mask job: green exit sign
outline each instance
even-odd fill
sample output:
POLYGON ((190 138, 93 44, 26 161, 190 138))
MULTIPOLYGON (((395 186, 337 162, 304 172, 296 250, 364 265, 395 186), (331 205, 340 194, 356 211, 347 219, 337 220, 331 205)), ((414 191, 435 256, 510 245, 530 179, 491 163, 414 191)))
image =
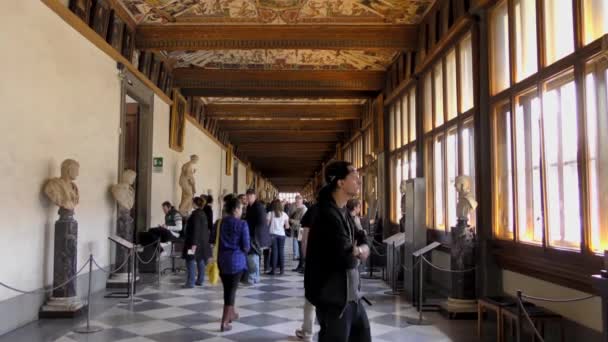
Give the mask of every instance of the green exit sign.
POLYGON ((153 160, 153 167, 155 172, 162 172, 163 164, 163 158, 161 157, 154 157, 153 160))

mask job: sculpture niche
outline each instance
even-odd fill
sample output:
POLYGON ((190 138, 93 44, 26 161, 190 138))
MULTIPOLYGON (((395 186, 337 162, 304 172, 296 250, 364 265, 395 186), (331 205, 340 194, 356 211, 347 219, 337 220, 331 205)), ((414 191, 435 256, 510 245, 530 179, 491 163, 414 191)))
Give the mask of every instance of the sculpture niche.
POLYGON ((43 186, 43 191, 50 201, 59 207, 59 218, 55 224, 53 271, 53 288, 65 284, 53 291, 51 296, 40 311, 40 318, 50 318, 73 317, 79 314, 83 310, 83 305, 76 293, 76 279, 66 282, 76 275, 77 263, 77 244, 78 224, 74 217, 74 210, 79 202, 79 193, 78 188, 74 182, 79 174, 79 163, 72 159, 65 159, 61 165, 61 177, 48 179, 43 186))
POLYGON ((179 206, 179 210, 183 217, 188 217, 192 211, 193 205, 193 198, 196 191, 195 181, 194 174, 197 170, 193 166, 199 161, 199 157, 196 155, 191 155, 189 162, 185 163, 182 167, 180 176, 179 180, 179 184, 182 190, 181 200, 179 206))
MULTIPOLYGON (((130 214, 135 202, 135 191, 133 187, 136 177, 136 172, 128 169, 123 172, 119 183, 114 185, 110 189, 111 193, 118 206, 117 235, 122 238, 133 243, 134 229, 134 220, 130 214)), ((127 284, 127 271, 129 266, 127 265, 116 271, 112 278, 108 283, 116 283, 127 284)), ((128 256, 129 250, 117 246, 116 251, 115 265, 119 266, 124 264, 128 256)))

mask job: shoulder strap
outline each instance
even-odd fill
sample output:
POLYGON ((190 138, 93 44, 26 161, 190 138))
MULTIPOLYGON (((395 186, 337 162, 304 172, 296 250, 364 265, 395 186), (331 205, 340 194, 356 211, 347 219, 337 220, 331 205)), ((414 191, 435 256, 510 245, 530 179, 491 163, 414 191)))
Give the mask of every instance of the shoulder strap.
POLYGON ((216 225, 216 236, 214 248, 213 255, 214 260, 217 261, 218 254, 219 248, 219 241, 220 231, 223 220, 224 219, 219 219, 216 225))

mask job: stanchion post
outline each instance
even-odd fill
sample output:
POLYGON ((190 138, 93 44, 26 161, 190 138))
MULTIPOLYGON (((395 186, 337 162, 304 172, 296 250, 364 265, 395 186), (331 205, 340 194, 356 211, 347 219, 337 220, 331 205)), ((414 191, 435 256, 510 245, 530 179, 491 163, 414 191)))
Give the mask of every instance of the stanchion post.
POLYGON ((161 250, 160 240, 158 240, 157 243, 157 257, 156 255, 157 263, 157 279, 159 287, 160 287, 161 281, 161 250))
MULTIPOLYGON (((418 264, 419 266, 419 282, 418 305, 419 315, 418 319, 406 319, 407 323, 414 325, 430 325, 431 323, 423 318, 423 287, 424 279, 423 281, 424 274, 423 270, 424 266, 424 262, 425 260, 423 255, 420 255, 418 264)), ((414 271, 412 268, 412 272, 414 271)))
POLYGON ((521 342, 521 322, 523 314, 522 309, 523 304, 522 299, 522 292, 521 290, 517 290, 518 310, 518 317, 516 325, 516 340, 517 342, 521 342))
POLYGON ((92 282, 93 262, 93 256, 94 255, 90 254, 88 263, 89 263, 88 287, 87 300, 87 310, 86 327, 78 328, 73 331, 84 334, 98 332, 104 329, 99 326, 90 326, 91 303, 92 282))
POLYGON ((131 270, 133 275, 131 280, 130 289, 130 301, 131 307, 134 303, 135 285, 137 277, 136 273, 135 272, 135 267, 137 256, 137 251, 135 245, 132 251, 131 270))

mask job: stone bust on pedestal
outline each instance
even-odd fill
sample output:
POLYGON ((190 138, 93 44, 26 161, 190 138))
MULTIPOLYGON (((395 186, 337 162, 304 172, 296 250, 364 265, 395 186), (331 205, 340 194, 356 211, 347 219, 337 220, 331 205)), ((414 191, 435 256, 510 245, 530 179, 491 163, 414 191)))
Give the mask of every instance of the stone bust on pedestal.
POLYGON ((120 182, 116 184, 111 187, 111 192, 118 205, 121 210, 125 210, 129 211, 133 208, 135 200, 135 191, 133 187, 136 177, 136 172, 132 170, 127 169, 122 174, 120 182))
POLYGON ((477 206, 477 202, 472 194, 470 193, 471 189, 471 180, 470 176, 458 176, 455 181, 455 186, 459 196, 457 204, 456 212, 458 220, 463 220, 467 223, 469 216, 469 214, 475 210, 477 206))
POLYGON ((79 202, 79 193, 78 188, 73 181, 79 176, 79 163, 72 159, 65 159, 61 165, 61 177, 48 179, 45 184, 43 190, 49 200, 61 208, 73 211, 79 202))

